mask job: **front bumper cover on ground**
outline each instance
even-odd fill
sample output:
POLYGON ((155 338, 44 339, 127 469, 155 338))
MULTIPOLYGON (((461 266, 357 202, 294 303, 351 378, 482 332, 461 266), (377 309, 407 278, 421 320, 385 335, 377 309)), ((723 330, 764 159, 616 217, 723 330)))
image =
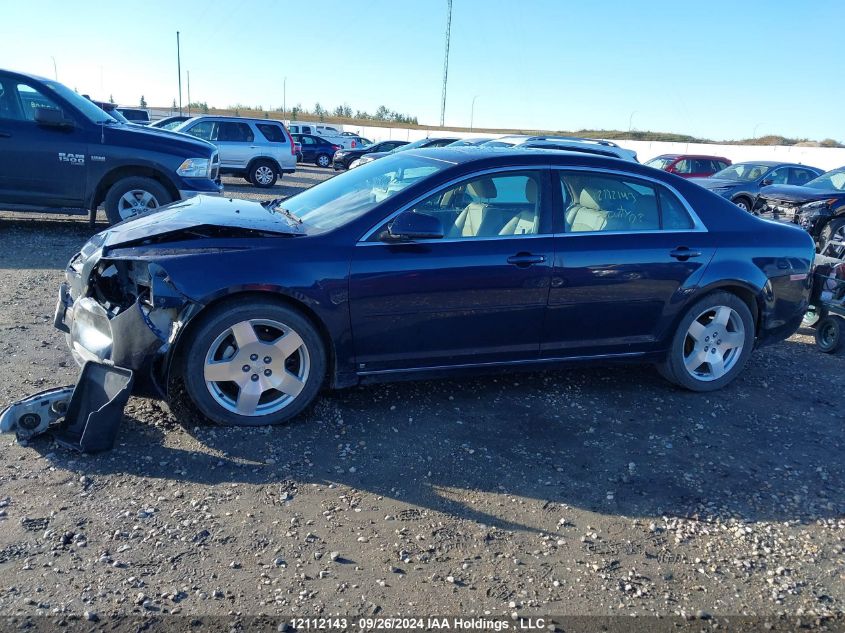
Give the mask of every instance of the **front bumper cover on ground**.
POLYGON ((133 371, 127 369, 91 360, 84 365, 76 386, 51 389, 31 395, 10 405, 0 413, 0 432, 15 433, 21 441, 49 431, 60 445, 84 452, 97 452, 112 449, 123 413, 131 392, 133 380, 133 371))

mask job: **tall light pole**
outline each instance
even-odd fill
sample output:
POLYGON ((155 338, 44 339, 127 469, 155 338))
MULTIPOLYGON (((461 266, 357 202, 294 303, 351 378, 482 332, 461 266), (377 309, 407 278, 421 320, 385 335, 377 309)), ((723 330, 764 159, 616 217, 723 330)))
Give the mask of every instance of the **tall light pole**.
POLYGON ((186 71, 187 77, 187 100, 188 102, 187 107, 187 111, 189 117, 191 113, 191 108, 190 85, 190 71, 188 70, 186 71))
POLYGON ((54 68, 54 77, 57 82, 58 80, 57 71, 56 60, 54 56, 51 56, 54 68))
POLYGON ((762 123, 756 123, 754 127, 753 134, 752 138, 755 139, 757 138, 757 130, 760 124, 762 123))
POLYGON ((181 68, 180 45, 180 32, 178 31, 176 32, 177 46, 177 64, 178 80, 179 102, 179 111, 180 117, 182 114, 182 101, 181 78, 181 68))
POLYGON ((447 12, 446 34, 443 79, 440 121, 440 127, 443 127, 445 122, 445 112, 447 85, 450 41, 451 18, 452 12, 452 0, 447 0, 448 5, 447 12))
POLYGON ((634 115, 638 113, 638 111, 632 111, 629 117, 629 132, 632 131, 632 122, 634 115))
POLYGON ((286 82, 287 78, 285 75, 283 82, 283 120, 286 116, 286 82))
POLYGON ((470 127, 470 132, 474 131, 473 130, 474 114, 474 110, 475 102, 477 98, 478 95, 475 95, 472 100, 471 112, 470 127))

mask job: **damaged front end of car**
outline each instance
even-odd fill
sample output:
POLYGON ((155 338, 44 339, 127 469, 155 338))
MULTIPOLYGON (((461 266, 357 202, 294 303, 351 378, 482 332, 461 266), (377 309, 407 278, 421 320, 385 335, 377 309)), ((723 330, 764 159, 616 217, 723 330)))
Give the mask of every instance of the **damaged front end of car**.
POLYGON ((104 255, 94 239, 70 261, 66 271, 66 281, 61 285, 54 321, 55 327, 64 332, 73 358, 81 365, 88 361, 103 362, 132 370, 137 376, 134 392, 138 395, 161 398, 165 395, 164 379, 169 350, 183 325, 198 305, 179 292, 162 266, 149 258, 148 254, 116 249, 104 255))

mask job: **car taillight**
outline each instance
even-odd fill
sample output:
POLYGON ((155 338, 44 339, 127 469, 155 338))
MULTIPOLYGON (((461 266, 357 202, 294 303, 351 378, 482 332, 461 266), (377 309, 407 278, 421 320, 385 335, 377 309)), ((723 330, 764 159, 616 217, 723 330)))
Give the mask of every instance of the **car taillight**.
POLYGON ((358 145, 357 144, 355 140, 352 140, 351 143, 351 148, 355 149, 354 148, 358 145))

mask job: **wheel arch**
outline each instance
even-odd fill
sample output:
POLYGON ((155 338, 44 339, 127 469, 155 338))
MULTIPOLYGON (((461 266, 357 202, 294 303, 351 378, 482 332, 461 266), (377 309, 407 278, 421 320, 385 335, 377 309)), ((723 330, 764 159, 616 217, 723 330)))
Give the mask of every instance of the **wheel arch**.
POLYGON ((314 327, 324 345, 326 356, 326 382, 330 385, 334 385, 337 368, 337 352, 327 326, 317 313, 307 302, 295 297, 281 289, 269 290, 243 289, 218 295, 209 301, 202 304, 190 314, 172 342, 165 365, 165 372, 162 383, 168 391, 171 387, 171 373, 177 360, 181 355, 185 345, 191 334, 213 311, 230 304, 236 305, 252 299, 270 300, 300 312, 314 327))
POLYGON ((282 171, 281 165, 279 163, 275 158, 268 156, 262 155, 254 157, 250 160, 246 168, 247 173, 250 173, 257 163, 262 162, 268 162, 272 164, 276 170, 278 175, 281 175, 282 171))
POLYGON ((116 167, 108 172, 101 178, 92 194, 88 204, 89 210, 95 210, 103 203, 110 188, 121 179, 132 177, 143 177, 150 178, 162 185, 175 201, 179 200, 180 196, 178 188, 162 169, 148 165, 125 165, 116 167))

